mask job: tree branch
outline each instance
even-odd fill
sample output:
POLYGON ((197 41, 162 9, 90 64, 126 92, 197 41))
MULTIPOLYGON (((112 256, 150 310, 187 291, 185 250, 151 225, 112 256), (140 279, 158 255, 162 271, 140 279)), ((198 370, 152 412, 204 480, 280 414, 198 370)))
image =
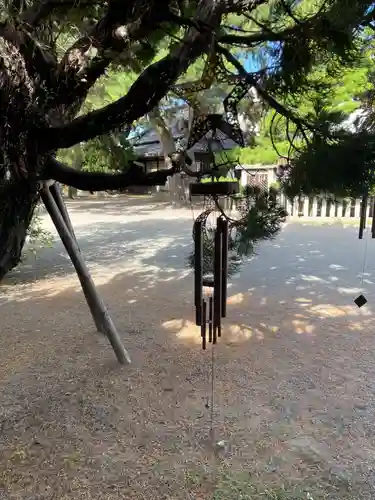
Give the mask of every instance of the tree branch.
POLYGON ((40 180, 45 180, 52 179, 66 185, 71 186, 84 191, 95 191, 118 190, 131 186, 137 185, 148 186, 164 185, 168 177, 173 175, 179 171, 181 167, 177 163, 171 168, 148 173, 144 173, 135 163, 131 164, 129 169, 126 173, 112 174, 106 173, 78 171, 60 162, 54 158, 50 157, 47 161, 43 172, 40 177, 40 180))
MULTIPOLYGON (((250 46, 256 43, 263 42, 274 42, 287 40, 292 35, 304 38, 308 32, 311 37, 311 29, 314 29, 321 21, 325 22, 326 18, 323 15, 323 11, 325 7, 325 2, 319 9, 319 10, 311 16, 301 20, 295 19, 292 17, 296 24, 281 31, 275 32, 268 28, 264 27, 262 31, 247 36, 230 34, 224 34, 218 37, 217 41, 223 43, 235 45, 250 46)), ((284 9, 285 11, 285 2, 283 2, 284 9)), ((288 16, 292 15, 287 11, 288 16)))
POLYGON ((225 56, 228 62, 230 62, 237 70, 240 76, 242 76, 248 83, 254 87, 262 99, 281 115, 293 122, 303 130, 304 127, 312 132, 316 130, 311 125, 299 117, 298 117, 284 106, 268 93, 253 75, 245 70, 242 64, 231 54, 229 50, 217 44, 217 50, 225 56))
POLYGON ((52 53, 45 50, 42 46, 27 29, 21 29, 24 27, 16 23, 13 25, 9 23, 0 27, 0 35, 18 49, 24 60, 29 75, 35 79, 45 82, 50 86, 53 86, 56 82, 55 75, 55 71, 57 67, 57 63, 52 53))
POLYGON ((268 3, 268 0, 226 0, 225 4, 226 4, 225 12, 230 13, 238 13, 242 14, 244 12, 249 12, 253 11, 258 7, 264 4, 268 3))
POLYGON ((300 21, 294 14, 292 10, 291 6, 288 5, 286 0, 280 0, 282 6, 284 10, 295 23, 299 25, 300 21))
POLYGON ((218 37, 218 41, 225 44, 245 46, 250 46, 257 43, 262 42, 282 41, 287 38, 288 34, 285 30, 285 32, 276 33, 267 31, 268 32, 261 32, 248 35, 222 34, 218 37))
POLYGON ((58 72, 59 84, 56 91, 49 102, 50 110, 63 106, 65 110, 69 109, 68 117, 74 117, 90 89, 100 77, 104 75, 107 68, 112 58, 108 56, 108 48, 119 54, 130 47, 132 43, 145 37, 155 28, 160 19, 164 19, 164 9, 156 8, 156 2, 150 2, 149 9, 137 10, 135 0, 128 1, 125 7, 121 0, 110 0, 106 15, 93 27, 89 33, 78 40, 67 50, 59 66, 58 72), (91 48, 97 52, 96 56, 90 57, 91 48))
MULTIPOLYGON (((45 150, 54 150, 60 148, 67 148, 79 142, 85 141, 132 123, 152 110, 165 95, 183 72, 209 47, 213 34, 211 29, 202 33, 193 28, 188 31, 181 43, 165 57, 151 65, 141 74, 125 96, 101 109, 77 118, 70 123, 61 127, 51 128, 39 131, 38 136, 43 137, 43 142, 39 145, 45 150)), ((217 10, 220 5, 215 2, 211 4, 201 0, 198 10, 198 19, 203 21, 210 25, 220 25, 221 12, 217 10)))
POLYGON ((92 5, 100 3, 104 3, 103 0, 36 0, 31 7, 22 12, 20 16, 20 21, 31 27, 35 28, 40 24, 56 9, 77 7, 83 5, 92 5))

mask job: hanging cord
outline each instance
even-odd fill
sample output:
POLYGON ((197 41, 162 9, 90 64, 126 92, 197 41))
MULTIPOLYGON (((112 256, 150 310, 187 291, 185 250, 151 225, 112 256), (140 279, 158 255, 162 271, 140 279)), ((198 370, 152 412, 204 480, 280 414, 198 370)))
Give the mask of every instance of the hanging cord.
POLYGON ((364 292, 364 276, 366 268, 367 258, 368 237, 367 231, 366 230, 365 241, 365 245, 363 263, 361 281, 361 286, 362 292, 355 300, 354 298, 354 303, 360 308, 365 305, 368 301, 364 295, 363 290, 364 292))
POLYGON ((361 286, 363 292, 364 282, 364 274, 366 269, 367 259, 368 241, 368 233, 366 229, 365 232, 365 244, 364 255, 361 280, 361 286))
POLYGON ((210 437, 213 444, 214 441, 214 400, 215 378, 215 356, 214 352, 215 348, 213 344, 211 347, 211 394, 210 415, 210 437))
POLYGON ((212 443, 214 443, 214 407, 215 399, 214 401, 215 389, 215 369, 216 365, 215 352, 214 353, 215 348, 214 345, 211 345, 211 363, 208 367, 207 372, 207 388, 205 408, 211 413, 209 417, 210 421, 210 430, 209 432, 212 443))

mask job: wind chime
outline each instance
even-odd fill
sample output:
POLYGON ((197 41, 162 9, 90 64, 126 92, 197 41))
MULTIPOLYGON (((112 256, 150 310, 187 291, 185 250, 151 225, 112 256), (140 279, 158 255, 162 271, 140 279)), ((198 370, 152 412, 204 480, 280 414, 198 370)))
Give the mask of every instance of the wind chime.
POLYGON ((202 347, 205 351, 207 347, 207 342, 215 345, 221 336, 221 319, 226 317, 228 266, 228 252, 230 231, 228 218, 221 206, 221 201, 238 193, 239 189, 238 180, 219 182, 220 170, 224 164, 216 165, 211 144, 222 145, 217 136, 219 130, 238 144, 238 128, 224 120, 220 115, 213 114, 205 116, 199 116, 194 119, 188 149, 205 136, 210 163, 208 171, 211 178, 210 182, 201 182, 208 174, 201 170, 201 177, 198 182, 190 184, 190 194, 191 198, 199 197, 214 203, 214 209, 210 208, 202 212, 195 221, 193 229, 194 249, 194 297, 196 316, 196 325, 201 327, 202 347), (208 249, 206 244, 209 240, 207 224, 208 217, 216 210, 218 213, 215 221, 215 228, 213 232, 213 251, 206 255, 208 249), (207 271, 205 264, 211 259, 213 260, 212 269, 207 271), (207 138, 208 133, 212 136, 207 138))
MULTIPOLYGON (((207 250, 203 240, 207 240, 207 230, 206 226, 207 216, 212 210, 202 212, 195 222, 193 230, 194 246, 195 298, 196 320, 196 325, 201 327, 202 347, 205 351, 208 342, 214 345, 221 336, 221 321, 226 315, 228 264, 229 221, 222 209, 216 219, 216 227, 214 231, 213 266, 213 271, 205 274, 203 264, 207 259, 203 252, 207 250)), ((223 164, 215 165, 215 157, 209 144, 222 144, 216 136, 219 132, 240 146, 244 147, 244 140, 238 119, 237 108, 239 102, 250 89, 250 85, 244 81, 235 81, 235 86, 223 102, 226 120, 219 114, 213 114, 203 115, 195 113, 192 121, 187 150, 191 148, 204 137, 211 162, 209 169, 212 182, 201 182, 202 178, 208 175, 204 171, 200 171, 201 177, 199 181, 190 185, 190 198, 199 197, 207 198, 215 203, 216 208, 220 207, 220 199, 229 197, 238 193, 239 189, 238 179, 226 182, 214 182, 221 176, 219 171, 223 164)), ((208 58, 202 80, 175 89, 176 93, 194 107, 194 101, 193 94, 209 87, 213 78, 220 76, 219 80, 226 80, 228 77, 223 70, 224 66, 218 56, 213 54, 208 58)))
MULTIPOLYGON (((221 319, 226 317, 227 295, 228 263, 229 223, 225 215, 221 214, 216 218, 216 227, 214 231, 213 266, 213 273, 207 274, 204 273, 204 263, 205 259, 204 250, 204 241, 206 229, 202 217, 198 217, 194 224, 194 292, 196 319, 196 325, 201 327, 202 349, 206 350, 207 340, 214 345, 221 336, 222 330, 221 319)), ((217 184, 226 184, 227 191, 224 193, 224 186, 220 186, 221 194, 232 195, 235 191, 235 187, 238 183, 221 183, 217 182, 210 186, 198 183, 191 186, 191 196, 201 196, 203 192, 216 198, 217 194, 214 192, 217 184), (213 188, 210 194, 208 187, 213 188)))
MULTIPOLYGON (((362 197, 360 212, 359 239, 363 239, 364 235, 364 230, 366 229, 367 215, 368 208, 369 204, 369 197, 367 193, 362 197)), ((375 200, 373 197, 372 202, 372 217, 371 234, 373 239, 375 239, 375 200)), ((355 300, 354 298, 354 303, 360 308, 364 306, 368 301, 364 294, 360 294, 355 300)), ((362 288, 363 286, 364 274, 366 265, 367 255, 367 245, 368 241, 366 238, 365 245, 364 258, 362 274, 362 288)))
MULTIPOLYGON (((215 374, 215 362, 214 347, 222 334, 222 318, 226 318, 227 308, 227 296, 230 226, 229 220, 221 209, 215 221, 212 240, 207 233, 211 230, 207 227, 207 221, 210 215, 215 211, 210 207, 201 213, 195 221, 193 229, 194 249, 194 297, 196 325, 200 327, 202 347, 203 351, 207 349, 207 344, 211 344, 211 366, 209 370, 207 383, 211 385, 210 397, 207 392, 205 408, 210 411, 210 438, 214 444, 214 396, 215 374), (211 246, 206 244, 211 242, 211 246)), ((211 198, 217 207, 220 207, 220 199, 238 193, 238 182, 215 182, 213 178, 211 183, 196 182, 190 185, 190 191, 191 197, 198 197, 211 198)), ((218 441, 215 446, 217 450, 223 447, 224 441, 218 441)))
MULTIPOLYGON (((176 86, 172 89, 178 97, 184 99, 195 113, 190 128, 190 132, 187 144, 177 146, 188 151, 202 139, 206 142, 210 160, 208 170, 200 169, 197 182, 190 184, 190 198, 202 198, 215 206, 207 208, 196 218, 193 228, 194 250, 194 296, 196 325, 200 327, 202 346, 203 351, 207 349, 207 345, 211 343, 211 373, 207 376, 211 386, 211 402, 207 394, 206 408, 210 410, 210 434, 213 442, 215 360, 213 348, 222 334, 222 318, 226 318, 228 274, 229 248, 231 225, 221 205, 221 201, 239 192, 238 178, 228 182, 216 182, 221 175, 220 170, 231 162, 227 161, 216 166, 212 145, 222 143, 217 138, 219 132, 240 146, 245 146, 237 114, 237 105, 251 87, 238 78, 233 81, 233 75, 229 75, 220 57, 212 52, 207 59, 201 80, 176 86), (219 114, 201 115, 194 95, 211 87, 213 80, 235 83, 232 91, 224 101, 225 119, 219 114), (206 223, 215 211, 214 230, 210 231, 206 223), (211 182, 201 182, 209 180, 207 176, 211 176, 211 182)), ((194 177, 197 173, 188 169, 184 171, 194 177)))

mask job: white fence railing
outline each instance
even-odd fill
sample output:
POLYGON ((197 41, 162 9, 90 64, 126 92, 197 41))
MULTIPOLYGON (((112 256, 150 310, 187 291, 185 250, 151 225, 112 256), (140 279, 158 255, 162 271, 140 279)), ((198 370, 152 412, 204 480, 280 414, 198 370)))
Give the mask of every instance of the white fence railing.
MULTIPOLYGON (((359 218, 361 209, 362 199, 353 199, 335 200, 321 196, 296 198, 292 201, 282 194, 280 196, 280 202, 285 208, 290 217, 333 218, 359 218)), ((375 197, 369 197, 366 213, 366 217, 373 217, 374 203, 375 197)))

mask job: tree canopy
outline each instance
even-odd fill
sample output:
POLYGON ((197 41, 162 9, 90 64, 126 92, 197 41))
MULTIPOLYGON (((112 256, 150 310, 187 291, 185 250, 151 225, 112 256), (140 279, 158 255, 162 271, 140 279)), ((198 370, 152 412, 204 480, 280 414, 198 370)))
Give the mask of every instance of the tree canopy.
MULTIPOLYGON (((324 108, 330 115, 332 126, 336 123, 345 126, 345 122, 351 117, 354 112, 364 104, 363 100, 373 88, 369 75, 370 68, 369 61, 362 58, 352 67, 339 66, 336 71, 339 75, 330 75, 328 70, 324 67, 314 71, 310 77, 311 86, 308 93, 294 96, 293 103, 299 114, 306 119, 315 115, 324 108), (324 86, 324 95, 321 93, 324 86)), ((244 148, 237 148, 230 152, 230 157, 245 165, 260 164, 265 165, 276 164, 281 156, 287 158, 290 153, 291 145, 286 136, 286 126, 284 121, 279 122, 274 120, 274 109, 267 109, 261 121, 259 134, 255 139, 255 144, 244 148)), ((303 147, 301 139, 298 146, 303 147)), ((286 98, 282 101, 285 105, 286 98)), ((292 123, 291 128, 295 129, 292 123)))
MULTIPOLYGON (((81 188, 93 190, 121 187, 126 183, 142 182, 141 174, 135 168, 126 176, 112 178, 72 171, 54 159, 54 151, 118 130, 126 130, 137 120, 148 113, 171 91, 193 64, 201 58, 215 53, 214 80, 222 78, 237 85, 244 82, 255 87, 266 104, 296 126, 300 136, 307 131, 319 134, 322 128, 296 113, 295 105, 282 98, 308 92, 312 85, 309 76, 315 67, 329 63, 333 69, 336 63, 350 63, 358 52, 364 27, 370 26, 373 18, 372 1, 328 0, 321 1, 259 0, 205 0, 188 2, 160 1, 103 2, 92 0, 78 2, 47 0, 33 0, 4 6, 4 20, 1 31, 2 51, 2 95, 4 103, 10 105, 10 98, 4 94, 11 89, 13 112, 11 122, 23 120, 23 126, 28 128, 25 139, 28 144, 32 138, 34 151, 44 157, 43 165, 36 169, 38 177, 50 177, 81 188), (140 73, 124 95, 101 108, 77 115, 90 90, 103 75, 117 65, 128 65, 135 60, 133 71, 140 73), (266 64, 254 71, 246 70, 242 62, 247 54, 261 47, 266 64), (162 44, 163 52, 156 57, 162 44), (67 40, 74 40, 67 48, 67 40), (231 15, 231 24, 226 23, 231 15)), ((144 182, 160 182, 181 167, 174 165, 171 170, 144 182)), ((20 177, 19 166, 13 165, 10 177, 20 177)), ((4 123, 3 129, 18 129, 10 123, 4 123)), ((13 141, 7 134, 3 140, 13 141)))
MULTIPOLYGON (((91 191, 125 188, 130 185, 163 185, 168 177, 183 170, 191 174, 188 155, 183 148, 172 154, 165 170, 148 173, 129 157, 127 170, 119 173, 79 171, 61 161, 61 151, 103 137, 116 139, 119 133, 126 135, 137 122, 157 108, 164 100, 180 94, 185 88, 185 96, 191 99, 194 92, 215 87, 230 95, 225 99, 228 124, 236 128, 236 108, 249 88, 255 89, 270 117, 271 140, 276 133, 279 141, 288 140, 288 167, 283 178, 284 185, 293 193, 325 189, 332 192, 356 193, 364 191, 372 182, 375 141, 370 129, 361 129, 355 135, 335 128, 338 114, 326 108, 330 88, 340 76, 341 68, 357 64, 372 42, 375 12, 370 0, 128 0, 8 0, 1 2, 0 37, 0 275, 17 261, 39 194, 39 182, 51 179, 76 188, 91 191), (132 77, 111 93, 110 80, 120 68, 132 77), (311 110, 301 108, 300 103, 315 93, 315 105, 311 110), (319 74, 322 70, 333 77, 328 86, 322 84, 319 74), (185 84, 193 77, 197 80, 193 86, 185 84)), ((371 110, 373 100, 369 91, 367 98, 371 110)), ((117 153, 116 141, 110 144, 117 153)))

